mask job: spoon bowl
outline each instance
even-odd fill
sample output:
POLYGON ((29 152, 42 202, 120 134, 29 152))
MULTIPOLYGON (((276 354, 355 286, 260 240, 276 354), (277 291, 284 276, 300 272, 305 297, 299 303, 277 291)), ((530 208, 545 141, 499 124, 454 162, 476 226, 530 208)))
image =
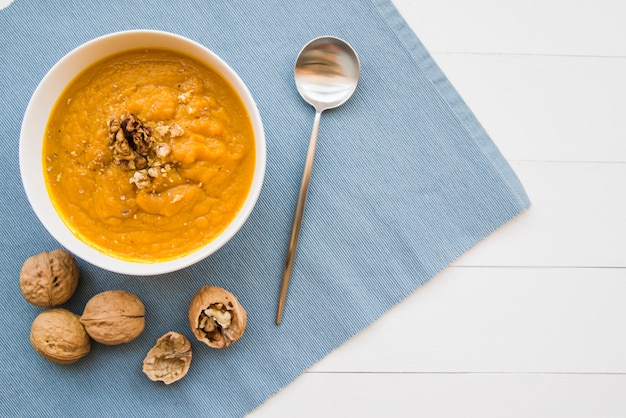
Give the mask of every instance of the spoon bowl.
POLYGON ((358 57, 352 47, 344 41, 338 38, 326 36, 312 40, 303 48, 297 58, 294 70, 294 76, 297 89, 302 98, 317 110, 321 111, 339 106, 346 102, 353 94, 357 86, 360 76, 360 63, 358 57))
POLYGON ((307 196, 318 133, 321 114, 324 110, 334 108, 343 104, 351 97, 356 89, 360 76, 360 62, 354 49, 344 40, 330 36, 323 36, 312 40, 304 46, 297 58, 294 70, 294 77, 297 89, 304 100, 315 108, 316 112, 302 177, 286 259, 276 318, 276 325, 280 324, 294 262, 298 239, 307 196))

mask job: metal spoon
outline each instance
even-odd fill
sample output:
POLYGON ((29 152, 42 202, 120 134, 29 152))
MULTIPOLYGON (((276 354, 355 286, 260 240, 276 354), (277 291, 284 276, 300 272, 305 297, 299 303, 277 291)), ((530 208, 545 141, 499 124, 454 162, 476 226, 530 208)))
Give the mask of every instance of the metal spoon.
POLYGON ((343 40, 329 35, 312 39, 300 52, 295 63, 294 76, 297 89, 303 99, 314 107, 316 112, 311 136, 302 177, 287 254, 276 318, 276 325, 280 324, 289 284, 306 200, 316 145, 321 114, 325 110, 340 106, 350 98, 356 89, 360 76, 360 64, 357 54, 349 44, 343 40))

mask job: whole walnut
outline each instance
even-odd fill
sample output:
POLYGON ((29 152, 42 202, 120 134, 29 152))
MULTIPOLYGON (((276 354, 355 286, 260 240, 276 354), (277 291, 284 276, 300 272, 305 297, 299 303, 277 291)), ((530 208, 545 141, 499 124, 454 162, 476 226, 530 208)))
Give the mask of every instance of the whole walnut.
POLYGON ((89 353, 90 349, 90 339, 83 326, 79 321, 79 316, 65 309, 59 308, 42 311, 35 319, 31 327, 30 338, 31 344, 38 354, 51 361, 60 364, 69 364, 75 362, 89 353))
POLYGON ((170 331, 158 339, 155 345, 147 354, 143 362, 142 370, 152 381, 161 381, 166 384, 170 384, 183 378, 188 372, 192 358, 191 342, 183 335, 177 332, 170 331))
POLYGON ((80 320, 90 337, 96 341, 108 345, 115 345, 129 342, 141 334, 144 328, 145 307, 137 296, 123 290, 110 290, 95 295, 87 302, 80 320))
POLYGON ((223 288, 212 286, 203 286, 195 295, 191 302, 189 312, 189 321, 191 329, 197 339, 213 348, 221 349, 230 346, 243 335, 247 321, 246 311, 233 294, 223 288))
POLYGON ((36 306, 47 307, 59 305, 67 301, 73 294, 77 287, 79 276, 79 268, 72 254, 62 249, 57 249, 50 252, 42 252, 27 259, 24 263, 20 273, 20 286, 22 293, 27 301, 36 306))

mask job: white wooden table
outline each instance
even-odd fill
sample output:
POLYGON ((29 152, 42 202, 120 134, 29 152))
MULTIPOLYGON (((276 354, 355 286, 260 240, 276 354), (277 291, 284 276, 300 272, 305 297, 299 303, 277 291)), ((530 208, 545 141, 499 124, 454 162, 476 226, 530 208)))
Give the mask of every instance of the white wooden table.
POLYGON ((272 417, 626 417, 626 122, 626 2, 622 0, 503 0, 395 0, 395 4, 473 111, 519 175, 533 204, 530 210, 496 232, 367 329, 336 350, 252 413, 251 418, 272 417))

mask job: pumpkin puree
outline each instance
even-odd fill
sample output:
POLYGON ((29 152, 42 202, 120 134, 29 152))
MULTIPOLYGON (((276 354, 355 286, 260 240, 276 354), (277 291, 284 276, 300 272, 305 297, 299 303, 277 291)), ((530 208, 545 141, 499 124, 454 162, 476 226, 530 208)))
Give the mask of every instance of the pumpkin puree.
POLYGON ((131 51, 110 57, 89 68, 70 83, 57 102, 49 120, 43 147, 44 171, 51 200, 64 221, 77 237, 101 251, 121 259, 144 262, 164 261, 182 257, 210 242, 225 229, 241 209, 251 186, 255 162, 254 134, 250 118, 241 100, 229 83, 211 69, 191 58, 171 51, 154 49, 131 51), (144 125, 152 148, 142 163, 119 161, 113 149, 114 127, 123 115, 131 115, 144 125))

